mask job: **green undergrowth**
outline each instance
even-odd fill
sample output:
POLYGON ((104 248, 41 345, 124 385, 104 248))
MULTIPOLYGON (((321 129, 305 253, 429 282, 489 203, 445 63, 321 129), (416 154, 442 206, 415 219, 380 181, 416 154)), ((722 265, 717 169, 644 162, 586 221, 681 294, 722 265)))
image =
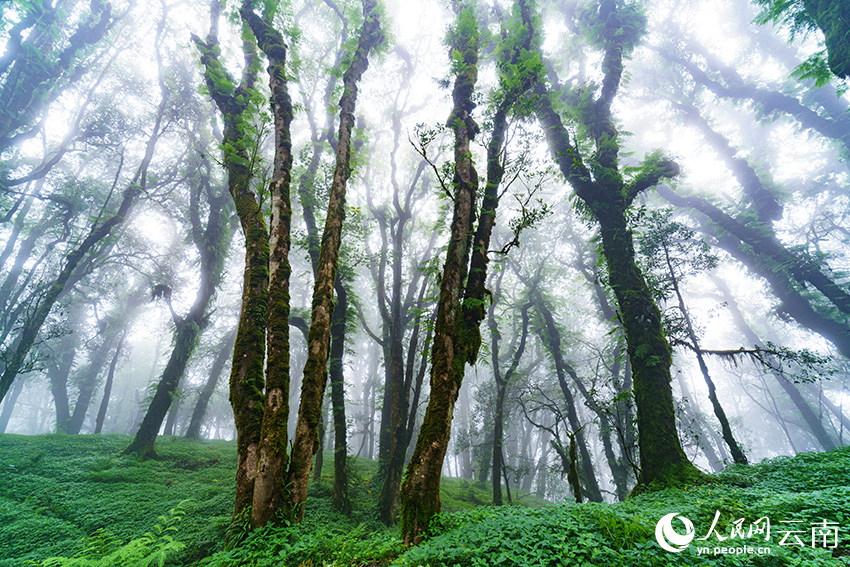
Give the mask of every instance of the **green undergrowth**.
MULTIPOLYGON (((350 459, 353 514, 345 518, 332 509, 332 457, 327 453, 322 481, 311 483, 303 524, 236 534, 239 544, 225 551, 223 543, 233 499, 234 443, 196 442, 166 437, 157 441, 161 460, 144 462, 118 455, 131 438, 126 436, 48 436, 30 437, 0 435, 0 567, 88 567, 162 565, 190 565, 198 567, 443 566, 502 566, 622 565, 672 567, 699 565, 805 566, 810 567, 850 565, 850 449, 778 458, 748 467, 733 466, 701 485, 643 493, 622 504, 548 504, 530 495, 520 495, 521 506, 489 507, 490 487, 463 479, 443 479, 442 496, 445 512, 432 523, 432 535, 416 548, 404 549, 398 541, 398 527, 387 528, 378 521, 375 506, 377 494, 371 482, 377 467, 371 460, 350 459), (682 552, 664 551, 654 539, 658 519, 673 512, 689 520, 695 528, 695 538, 682 552), (760 518, 770 518, 772 535, 719 540, 713 535, 701 542, 719 511, 716 533, 727 537, 737 519, 744 529, 760 518), (838 545, 834 549, 811 545, 811 525, 825 520, 838 527, 838 545), (778 545, 786 526, 802 530, 803 546, 778 545), (713 555, 722 547, 754 550, 736 555, 713 555)), ((685 526, 678 517, 672 527, 681 535, 685 526)))
POLYGON ((179 523, 179 539, 187 546, 180 554, 188 560, 203 549, 217 549, 232 510, 236 460, 232 443, 220 441, 193 441, 165 436, 156 442, 160 459, 141 462, 134 457, 120 455, 133 439, 129 435, 48 435, 34 436, 0 435, 0 567, 19 567, 26 561, 73 554, 99 540, 124 543, 139 537, 160 524, 160 518, 174 508, 185 512, 179 523))
MULTIPOLYGON (((750 467, 734 465, 702 485, 643 493, 624 503, 564 505, 552 509, 484 508, 442 516, 432 526, 433 535, 424 543, 395 559, 394 566, 559 566, 563 565, 654 566, 718 565, 779 567, 783 566, 830 567, 850 564, 850 447, 827 453, 811 453, 773 459, 750 467), (665 551, 656 543, 655 528, 660 519, 671 512, 690 519, 696 536, 682 552, 665 551), (812 546, 812 526, 826 520, 838 529, 836 547, 832 540, 812 546), (766 524, 761 518, 770 519, 771 535, 750 534, 748 528, 766 524), (796 545, 793 532, 784 545, 778 545, 786 532, 798 531, 803 546, 796 545), (729 537, 737 519, 747 537, 729 537), (708 533, 717 515, 716 531, 708 533), (736 550, 727 554, 722 548, 736 550), (709 548, 701 554, 698 548, 709 548)), ((684 535, 684 524, 676 522, 673 528, 684 535)))

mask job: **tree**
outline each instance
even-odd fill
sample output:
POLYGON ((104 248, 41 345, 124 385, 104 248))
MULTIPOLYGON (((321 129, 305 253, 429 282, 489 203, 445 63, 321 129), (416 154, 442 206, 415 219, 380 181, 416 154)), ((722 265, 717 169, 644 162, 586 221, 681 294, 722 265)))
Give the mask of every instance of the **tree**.
MULTIPOLYGON (((2 400, 18 373, 22 369, 43 325, 54 306, 80 268, 106 239, 124 223, 138 196, 148 190, 148 172, 158 142, 166 130, 172 118, 169 112, 172 101, 168 87, 163 77, 162 60, 158 59, 160 83, 160 99, 153 117, 153 125, 142 156, 133 176, 123 191, 117 207, 107 201, 86 235, 63 259, 61 268, 56 276, 50 279, 23 322, 15 342, 6 354, 6 366, 0 378, 0 400, 2 400)), ((155 45, 160 48, 163 23, 158 29, 155 45)))
POLYGON ((243 278, 242 302, 230 378, 230 398, 236 424, 238 461, 233 521, 240 521, 253 502, 253 493, 264 408, 263 390, 269 277, 269 246, 268 231, 253 184, 254 175, 250 153, 252 145, 252 121, 256 102, 255 85, 259 63, 252 34, 242 34, 242 54, 245 62, 238 85, 221 61, 218 32, 221 4, 218 0, 212 0, 210 30, 205 40, 191 36, 200 53, 206 87, 223 118, 224 128, 222 143, 228 190, 234 202, 245 240, 245 268, 243 278))
POLYGON ((275 4, 267 4, 262 17, 257 16, 250 3, 246 0, 240 10, 241 17, 251 29, 268 61, 269 84, 274 118, 275 148, 272 177, 269 183, 272 215, 270 220, 268 270, 269 283, 266 322, 267 357, 263 414, 257 460, 256 478, 253 491, 252 525, 256 527, 273 521, 277 512, 288 514, 285 488, 281 481, 287 462, 290 365, 289 341, 290 285, 291 268, 289 263, 290 235, 292 212, 290 193, 292 162, 292 146, 290 128, 293 114, 287 81, 286 65, 287 49, 283 37, 272 25, 275 4))
POLYGON ((25 3, 19 11, 20 19, 9 27, 6 51, 0 58, 0 77, 3 81, 0 96, 0 153, 21 141, 35 135, 40 127, 34 123, 40 118, 46 106, 70 84, 80 79, 87 67, 82 63, 91 57, 92 48, 102 40, 115 23, 111 3, 101 0, 91 0, 89 12, 76 23, 76 28, 72 31, 69 13, 59 4, 41 3, 25 3))
MULTIPOLYGON (((501 483, 503 474, 504 464, 503 442, 504 438, 504 408, 508 385, 516 372, 524 351, 528 334, 530 302, 523 305, 520 309, 522 324, 522 328, 519 340, 508 368, 503 377, 500 367, 499 341, 501 337, 495 317, 495 302, 491 302, 488 311, 488 325, 491 336, 491 350, 492 364, 496 389, 496 403, 494 411, 494 422, 492 460, 492 471, 493 503, 498 506, 502 505, 501 483)), ((497 286, 495 291, 497 298, 500 293, 497 286)))
POLYGON ((333 308, 333 296, 343 220, 345 216, 345 190, 351 171, 351 143, 358 82, 368 66, 368 55, 382 44, 383 38, 375 0, 364 0, 362 5, 363 23, 351 63, 343 75, 343 93, 339 103, 340 119, 336 151, 336 162, 319 256, 317 273, 313 293, 311 322, 308 337, 308 358, 304 368, 298 417, 287 479, 291 486, 290 503, 297 520, 301 521, 313 455, 318 443, 317 434, 326 379, 333 308))
POLYGON ((823 51, 817 53, 798 68, 798 74, 804 78, 815 78, 820 81, 828 82, 827 65, 829 71, 840 78, 850 78, 850 6, 841 0, 755 0, 757 4, 764 7, 757 20, 760 24, 771 22, 786 24, 790 29, 793 37, 798 34, 804 35, 819 29, 823 34, 828 58, 824 60, 823 51))
POLYGON ((478 183, 478 177, 470 151, 470 144, 480 129, 471 115, 474 105, 472 97, 478 75, 479 33, 474 13, 468 4, 455 4, 456 22, 449 39, 450 53, 457 69, 453 91, 453 108, 447 123, 454 135, 454 168, 451 197, 454 204, 449 243, 441 280, 437 314, 431 353, 431 394, 421 430, 401 487, 402 538, 406 544, 417 543, 427 529, 431 518, 440 511, 439 482, 442 465, 448 445, 451 421, 466 362, 459 330, 461 326, 460 303, 467 273, 478 183))
POLYGON ((647 262, 651 274, 654 269, 657 280, 654 287, 660 298, 665 299, 671 295, 675 297, 685 337, 676 341, 688 347, 696 356, 701 373, 705 381, 714 413, 720 423, 723 438, 728 446, 735 464, 748 464, 747 457, 735 438, 725 412, 717 396, 715 383, 711 377, 690 313, 687 308, 681 288, 684 277, 715 268, 718 259, 709 252, 709 247, 705 242, 695 239, 695 232, 684 225, 669 218, 669 212, 655 211, 647 218, 647 228, 640 237, 640 250, 647 262))
MULTIPOLYGON (((592 26, 587 30, 595 47, 602 51, 601 71, 604 79, 593 95, 589 85, 562 85, 562 93, 557 93, 558 83, 548 86, 541 80, 534 90, 539 97, 537 115, 546 134, 551 151, 564 177, 574 189, 583 209, 600 227, 602 250, 607 266, 609 283, 617 299, 619 316, 625 330, 633 375, 641 461, 640 486, 673 485, 699 478, 699 472, 686 458, 677 434, 670 378, 671 351, 662 329, 661 315, 643 275, 635 263, 635 251, 628 219, 635 197, 664 178, 676 177, 680 170, 676 163, 659 155, 650 156, 636 175, 627 181, 620 170, 618 133, 611 110, 624 72, 624 59, 637 44, 643 32, 645 20, 636 5, 614 0, 599 0, 591 16, 592 26), (584 156, 572 140, 555 105, 554 93, 566 95, 574 104, 573 108, 578 124, 588 136, 596 151, 590 156, 584 156)), ((534 23, 529 12, 523 23, 534 30, 534 23)))
POLYGON ((188 426, 185 432, 186 437, 192 439, 201 439, 201 427, 210 401, 218 383, 220 377, 228 361, 232 355, 236 337, 236 327, 217 345, 215 350, 217 353, 210 369, 208 378, 200 392, 188 426))
POLYGON ((211 165, 199 147, 200 160, 195 165, 194 178, 190 184, 188 213, 191 229, 191 237, 199 255, 199 269, 200 283, 194 302, 185 316, 178 316, 171 304, 172 289, 163 283, 154 287, 153 298, 161 298, 167 303, 175 326, 174 347, 158 383, 153 397, 134 439, 124 452, 144 459, 156 457, 154 443, 191 358, 197 346, 204 329, 209 323, 209 308, 222 279, 227 252, 233 232, 229 203, 230 197, 226 187, 216 187, 211 180, 211 165), (208 206, 207 218, 203 221, 200 214, 202 193, 208 206))
MULTIPOLYGON (((480 129, 471 114, 475 106, 473 99, 478 73, 480 42, 478 24, 470 3, 455 3, 456 22, 447 40, 455 71, 455 80, 452 93, 453 107, 446 125, 454 134, 454 163, 451 187, 441 179, 441 187, 454 203, 446 260, 442 273, 431 354, 431 395, 417 442, 401 487, 402 537, 406 544, 418 543, 427 530, 430 519, 441 510, 439 490, 440 473, 448 446, 453 412, 467 364, 475 364, 481 344, 480 324, 486 313, 485 305, 489 294, 485 287, 490 241, 495 224, 504 167, 503 154, 508 113, 531 85, 531 78, 540 62, 529 52, 530 33, 517 33, 501 46, 503 57, 498 63, 508 69, 501 75, 492 135, 487 148, 487 175, 480 213, 475 210, 479 181, 470 146, 480 129), (479 224, 472 231, 476 216, 479 224)), ((424 156, 429 135, 420 135, 420 154, 424 156)))

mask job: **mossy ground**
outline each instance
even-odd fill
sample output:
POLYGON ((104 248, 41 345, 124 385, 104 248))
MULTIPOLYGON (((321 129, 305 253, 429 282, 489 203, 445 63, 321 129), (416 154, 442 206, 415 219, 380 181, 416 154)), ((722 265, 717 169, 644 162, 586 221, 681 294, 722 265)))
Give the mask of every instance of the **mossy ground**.
MULTIPOLYGON (((495 508, 487 505, 491 500, 489 486, 462 479, 444 479, 442 490, 444 514, 438 517, 433 535, 418 547, 406 550, 399 543, 398 527, 386 528, 378 520, 375 502, 377 495, 369 481, 378 467, 364 458, 351 460, 353 513, 349 519, 332 510, 333 486, 328 476, 310 486, 304 525, 253 532, 235 549, 223 551, 224 536, 232 508, 234 491, 235 445, 231 442, 202 442, 166 437, 156 443, 162 460, 144 462, 120 454, 132 439, 128 436, 0 436, 0 567, 17 567, 55 556, 72 557, 102 529, 113 534, 113 547, 148 533, 169 510, 181 505, 185 512, 174 535, 186 548, 170 555, 166 565, 224 566, 417 565, 442 566, 515 565, 641 565, 673 566, 690 565, 837 566, 850 564, 850 448, 775 459, 748 467, 733 466, 702 485, 643 493, 622 504, 550 505, 528 494, 521 497, 522 506, 495 508), (697 541, 680 554, 663 551, 654 540, 655 525, 663 515, 675 512, 692 520, 698 539, 706 533, 717 510, 722 514, 718 527, 727 535, 733 519, 769 517, 773 526, 769 555, 707 556, 696 553, 697 541), (824 519, 839 524, 839 546, 835 549, 812 549, 809 525, 824 519), (779 546, 785 519, 804 522, 806 547, 779 546)), ((90 562, 61 565, 108 565, 89 555, 90 562)), ((332 474, 331 453, 326 453, 325 475, 332 474)))

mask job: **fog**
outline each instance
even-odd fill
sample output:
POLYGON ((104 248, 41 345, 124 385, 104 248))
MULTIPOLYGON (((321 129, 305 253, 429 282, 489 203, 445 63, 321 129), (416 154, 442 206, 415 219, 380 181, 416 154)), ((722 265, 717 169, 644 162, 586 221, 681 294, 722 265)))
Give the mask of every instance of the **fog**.
MULTIPOLYGON (((483 219, 488 152, 500 103, 511 96, 504 141, 495 151, 503 170, 482 298, 455 296, 454 305, 479 311, 480 347, 461 372, 442 475, 490 481, 495 469, 508 489, 559 501, 576 493, 569 481, 571 442, 578 445, 581 487, 588 499, 622 500, 639 480, 642 458, 633 385, 636 363, 665 366, 663 350, 646 353, 625 328, 624 299, 614 292, 616 277, 596 196, 585 197, 576 167, 581 160, 595 188, 614 170, 624 191, 636 186, 622 217, 672 355, 670 374, 676 428, 685 456, 701 470, 715 472, 736 461, 823 450, 850 444, 850 330, 848 160, 848 100, 842 79, 799 78, 794 69, 823 48, 821 36, 754 21, 761 8, 743 0, 617 2, 624 70, 615 85, 598 2, 566 0, 535 3, 534 50, 505 46, 531 33, 510 1, 480 0, 474 8, 480 46, 471 118, 481 130, 471 140, 469 158, 479 174, 475 221, 483 219), (547 99, 578 157, 565 165, 537 105, 547 99), (534 64, 544 91, 509 89, 534 64), (600 134, 599 109, 609 112, 611 129, 600 134), (494 446, 503 456, 494 470, 494 446)), ((245 163, 260 215, 274 226, 270 181, 276 179, 275 109, 264 57, 240 19, 239 4, 226 2, 211 34, 211 5, 203 1, 57 2, 53 5, 6 4, 0 26, 0 172, 0 324, 3 378, 0 433, 137 434, 177 348, 187 354, 155 435, 192 435, 207 439, 236 439, 230 361, 243 302, 246 239, 228 182, 231 126, 211 95, 210 68, 200 57, 216 40, 233 88, 247 75, 245 44, 255 49, 253 89, 235 93, 244 98, 245 163), (177 331, 192 325, 198 330, 184 345, 177 331)), ((459 190, 455 80, 470 64, 445 39, 457 16, 449 2, 386 0, 377 9, 383 36, 359 82, 336 285, 345 289, 344 329, 327 331, 340 346, 344 416, 333 416, 334 348, 319 429, 319 445, 332 450, 342 423, 347 455, 388 460, 391 445, 411 460, 434 383, 432 352, 459 190), (391 417, 393 374, 400 377, 402 417, 391 417)), ((291 104, 291 246, 288 437, 296 434, 320 242, 333 184, 343 75, 351 63, 363 21, 359 1, 280 1, 273 21, 287 44, 286 76, 291 104)))

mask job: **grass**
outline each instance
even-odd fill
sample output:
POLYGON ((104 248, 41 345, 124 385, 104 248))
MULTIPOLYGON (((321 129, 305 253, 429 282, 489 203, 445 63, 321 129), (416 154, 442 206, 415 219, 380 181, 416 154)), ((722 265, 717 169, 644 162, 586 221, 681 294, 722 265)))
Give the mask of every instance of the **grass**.
POLYGON ((388 528, 378 522, 370 480, 377 470, 374 461, 351 458, 353 514, 348 519, 332 510, 331 454, 326 455, 325 477, 310 487, 304 524, 243 533, 244 540, 230 551, 222 547, 232 505, 235 447, 231 442, 199 442, 167 437, 157 441, 162 460, 142 462, 119 454, 130 441, 129 436, 0 436, 0 567, 19 567, 29 564, 81 567, 159 564, 204 567, 318 567, 322 565, 483 566, 639 565, 644 566, 729 565, 824 567, 850 565, 847 519, 850 514, 850 448, 775 459, 748 467, 732 466, 706 484, 642 494, 622 504, 552 505, 530 495, 522 495, 523 506, 484 507, 491 499, 489 486, 464 479, 444 479, 442 491, 445 512, 433 523, 433 534, 419 547, 404 550, 398 540, 398 527, 388 528), (694 523, 696 539, 705 535, 718 511, 717 533, 728 536, 736 519, 746 528, 759 518, 769 517, 773 530, 769 542, 741 537, 720 542, 712 535, 707 543, 695 540, 680 554, 662 550, 654 538, 658 519, 674 511, 694 523), (835 549, 812 548, 810 526, 822 520, 838 523, 840 541, 835 549), (787 520, 802 522, 806 545, 793 547, 778 544, 787 520), (769 554, 701 555, 698 548, 730 545, 769 550, 769 554), (43 561, 56 556, 77 559, 43 561))

